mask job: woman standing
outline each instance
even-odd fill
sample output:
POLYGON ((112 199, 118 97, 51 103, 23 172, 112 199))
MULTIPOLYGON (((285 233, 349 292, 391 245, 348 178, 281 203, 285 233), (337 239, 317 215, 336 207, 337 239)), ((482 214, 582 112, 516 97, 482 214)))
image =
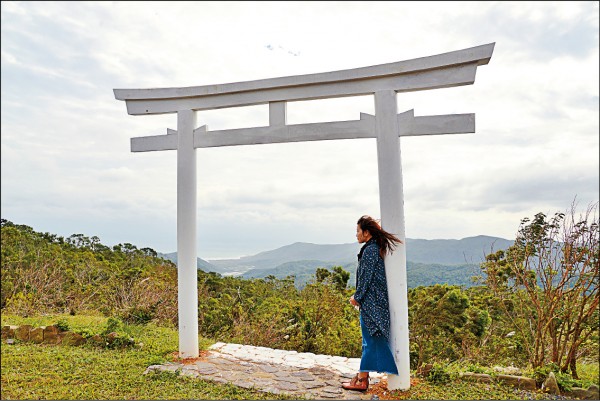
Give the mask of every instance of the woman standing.
POLYGON ((356 276, 356 292, 350 299, 350 303, 359 308, 362 337, 362 354, 359 372, 351 381, 342 384, 343 389, 363 391, 368 389, 369 382, 369 372, 379 372, 391 374, 399 374, 389 345, 390 321, 389 304, 384 261, 384 257, 387 253, 391 253, 402 241, 394 235, 383 230, 376 220, 368 216, 362 216, 357 223, 356 235, 358 242, 364 244, 358 255, 358 264, 356 276))

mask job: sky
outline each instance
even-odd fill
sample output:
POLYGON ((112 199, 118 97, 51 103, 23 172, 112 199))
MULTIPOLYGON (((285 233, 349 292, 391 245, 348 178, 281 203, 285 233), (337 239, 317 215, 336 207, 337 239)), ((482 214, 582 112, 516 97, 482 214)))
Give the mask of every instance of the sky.
MULTIPOLYGON (((98 237, 105 246, 128 243, 166 253, 177 250, 177 151, 131 153, 131 137, 162 135, 177 126, 176 114, 128 116, 124 102, 115 99, 113 89, 199 86, 343 70, 414 59, 491 43, 496 44, 489 64, 478 67, 474 85, 398 94, 398 112, 414 109, 415 116, 464 113, 476 114, 476 133, 401 138, 401 152, 406 237, 416 239, 459 239, 483 234, 513 240, 522 219, 541 212, 549 215, 569 209, 574 202, 580 210, 599 201, 599 13, 598 2, 74 2, 1 2, 1 218, 68 238, 72 234, 98 237)), ((334 244, 355 242, 356 219, 365 214, 380 218, 375 138, 197 149, 197 255, 203 259, 236 258, 299 242, 334 244)), ((372 95, 287 104, 288 124, 359 119, 360 112, 374 114, 372 95)), ((198 123, 214 130, 268 125, 268 105, 198 112, 198 123)))

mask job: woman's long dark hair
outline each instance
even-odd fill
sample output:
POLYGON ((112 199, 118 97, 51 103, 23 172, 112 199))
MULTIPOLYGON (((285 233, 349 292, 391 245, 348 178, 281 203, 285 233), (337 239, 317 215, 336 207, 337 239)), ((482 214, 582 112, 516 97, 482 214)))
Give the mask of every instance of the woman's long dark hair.
POLYGON ((368 231, 379 247, 380 249, 380 255, 382 258, 388 253, 392 254, 397 244, 401 244, 402 242, 398 237, 382 229, 379 223, 375 219, 365 214, 364 216, 360 217, 357 223, 360 227, 362 231, 368 231))

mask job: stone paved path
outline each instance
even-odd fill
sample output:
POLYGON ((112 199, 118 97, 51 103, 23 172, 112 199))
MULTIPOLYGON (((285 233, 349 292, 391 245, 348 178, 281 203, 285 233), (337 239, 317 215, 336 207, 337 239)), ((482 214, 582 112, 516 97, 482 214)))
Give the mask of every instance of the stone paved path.
MULTIPOLYGON (((278 394, 287 394, 300 399, 371 399, 371 395, 360 392, 341 389, 341 383, 352 377, 358 370, 360 359, 281 350, 229 343, 215 343, 209 350, 205 357, 186 362, 171 362, 161 365, 153 365, 147 368, 146 373, 153 371, 172 371, 180 374, 223 383, 230 383, 240 387, 278 394)), ((371 373, 371 384, 376 383, 387 376, 384 374, 371 373)))

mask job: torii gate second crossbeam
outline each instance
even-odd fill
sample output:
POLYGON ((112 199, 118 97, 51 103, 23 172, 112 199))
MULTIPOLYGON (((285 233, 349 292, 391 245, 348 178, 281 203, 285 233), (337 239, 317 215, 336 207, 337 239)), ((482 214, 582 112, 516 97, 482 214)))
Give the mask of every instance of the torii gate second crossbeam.
MULTIPOLYGON (((177 150, 177 228, 179 355, 184 358, 198 357, 198 314, 196 234, 197 230, 196 167, 195 148, 307 141, 361 138, 377 138, 377 147, 381 226, 406 243, 400 145, 399 136, 468 133, 475 133, 475 114, 463 114, 415 117, 413 110, 397 114, 397 93, 474 84, 477 66, 489 64, 495 43, 484 45, 427 57, 355 69, 216 85, 176 88, 138 89, 114 89, 115 98, 126 102, 127 110, 130 115, 177 113, 177 131, 168 129, 166 135, 131 138, 131 152, 177 150), (374 94, 375 116, 361 113, 359 120, 307 124, 287 125, 286 102, 374 94), (205 125, 198 128, 195 111, 269 103, 269 126, 213 131, 209 131, 205 125)), ((388 389, 410 389, 410 375, 406 257, 406 246, 400 246, 393 254, 387 255, 385 260, 391 319, 390 344, 400 375, 388 375, 388 389)))

